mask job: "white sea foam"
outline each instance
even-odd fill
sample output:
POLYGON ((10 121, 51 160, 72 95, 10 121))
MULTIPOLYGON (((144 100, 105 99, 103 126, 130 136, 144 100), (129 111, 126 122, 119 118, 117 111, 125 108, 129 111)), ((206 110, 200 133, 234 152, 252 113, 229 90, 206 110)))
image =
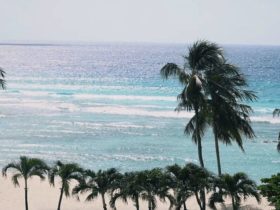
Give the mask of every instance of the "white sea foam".
POLYGON ((251 119, 253 122, 264 122, 274 124, 280 124, 280 119, 279 117, 275 117, 275 118, 270 115, 271 116, 266 115, 264 116, 252 116, 251 119))
POLYGON ((91 157, 92 158, 98 160, 112 160, 125 161, 129 160, 130 161, 142 162, 157 161, 174 161, 174 158, 170 157, 162 156, 154 156, 140 155, 124 155, 117 154, 113 155, 104 155, 94 156, 90 155, 91 157))
POLYGON ((119 115, 123 115, 142 116, 153 117, 172 118, 191 118, 193 115, 193 113, 187 112, 183 112, 179 113, 172 111, 148 111, 150 110, 132 108, 124 106, 113 106, 115 107, 109 106, 104 106, 102 107, 92 107, 84 108, 82 111, 93 113, 98 113, 119 115))
POLYGON ((154 96, 144 96, 126 95, 103 95, 85 94, 78 94, 73 96, 75 97, 73 98, 79 99, 83 99, 87 100, 94 99, 103 99, 120 100, 135 100, 152 101, 171 101, 175 102, 176 101, 176 97, 154 96))
MULTIPOLYGON (((80 110, 77 106, 72 103, 68 103, 57 101, 42 100, 30 99, 11 99, 11 101, 7 100, 5 101, 10 103, 0 104, 0 106, 4 107, 15 108, 25 108, 35 110, 55 111, 65 111, 76 112, 80 110)), ((1 98, 0 101, 1 103, 1 98)))
POLYGON ((166 89, 166 87, 150 86, 141 86, 125 85, 127 86, 119 85, 107 85, 87 84, 45 84, 27 83, 21 84, 23 83, 9 83, 9 88, 23 90, 39 90, 37 89, 44 90, 85 90, 83 89, 92 90, 140 90, 144 90, 142 89, 149 90, 155 90, 166 89))
MULTIPOLYGON (((130 106, 122 106, 114 104, 105 105, 99 103, 97 107, 96 104, 91 104, 92 106, 81 107, 77 104, 64 102, 59 99, 55 98, 54 100, 44 99, 37 99, 32 96, 45 96, 50 94, 46 91, 24 91, 16 94, 22 94, 28 97, 22 97, 14 98, 4 94, 4 97, 0 97, 0 107, 19 108, 25 108, 29 109, 50 111, 57 112, 65 111, 72 112, 84 112, 104 114, 124 115, 137 116, 157 117, 168 118, 191 118, 194 114, 191 112, 182 112, 178 113, 173 111, 173 109, 167 110, 161 110, 162 107, 157 105, 145 105, 144 101, 174 101, 174 97, 150 96, 143 96, 121 95, 104 95, 82 94, 72 96, 77 99, 101 99, 124 100, 143 100, 143 103, 143 104, 134 105, 130 106), (153 108, 153 110, 149 110, 148 108, 153 108)), ((275 124, 280 124, 280 118, 278 117, 273 118, 272 115, 268 115, 254 116, 250 117, 253 122, 263 122, 275 124)), ((0 115, 0 117, 5 117, 5 115, 0 115)))
POLYGON ((20 91, 20 94, 26 96, 49 96, 50 93, 47 91, 29 91, 25 90, 27 91, 20 91))
POLYGON ((126 122, 112 123, 102 123, 88 122, 84 122, 76 121, 78 122, 60 121, 52 121, 52 123, 59 124, 63 126, 77 126, 94 129, 105 128, 142 128, 151 129, 155 127, 148 125, 140 125, 126 122))

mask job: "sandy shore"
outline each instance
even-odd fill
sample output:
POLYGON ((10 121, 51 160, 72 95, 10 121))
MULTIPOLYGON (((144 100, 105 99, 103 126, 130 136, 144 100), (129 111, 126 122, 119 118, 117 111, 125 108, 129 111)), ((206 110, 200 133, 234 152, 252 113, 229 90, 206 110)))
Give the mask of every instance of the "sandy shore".
MULTIPOLYGON (((40 182, 40 179, 34 178, 29 181, 29 210, 56 210, 59 194, 59 186, 53 187, 50 186, 47 181, 40 182)), ((10 175, 6 178, 0 177, 0 210, 24 210, 24 193, 23 184, 19 187, 15 188, 10 179, 10 175)), ((67 198, 64 197, 62 203, 62 210, 103 210, 101 202, 99 198, 91 202, 84 202, 84 197, 81 197, 80 201, 73 197, 67 198)), ((261 205, 259 204, 253 199, 248 199, 244 204, 242 209, 250 210, 272 210, 274 207, 269 206, 267 201, 263 197, 261 205)), ((117 204, 117 210, 131 210, 135 209, 131 201, 126 205, 120 201, 117 204)), ((187 201, 188 210, 199 210, 196 202, 194 198, 192 198, 187 201)), ((168 210, 168 203, 164 203, 158 202, 158 210, 168 210)), ((141 202, 140 206, 141 210, 147 210, 147 202, 141 202)), ((230 207, 226 208, 226 207, 218 209, 231 209, 230 207)))

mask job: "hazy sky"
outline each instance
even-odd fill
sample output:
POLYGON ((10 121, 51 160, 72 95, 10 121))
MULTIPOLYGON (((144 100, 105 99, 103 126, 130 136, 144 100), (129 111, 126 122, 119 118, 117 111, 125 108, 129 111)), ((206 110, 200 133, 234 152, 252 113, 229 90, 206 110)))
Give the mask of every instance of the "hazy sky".
POLYGON ((220 43, 235 44, 267 44, 280 45, 280 0, 0 0, 1 7, 0 18, 0 42, 19 41, 74 41, 97 42, 101 41, 152 42, 181 42, 188 43, 198 39, 206 39, 220 43))

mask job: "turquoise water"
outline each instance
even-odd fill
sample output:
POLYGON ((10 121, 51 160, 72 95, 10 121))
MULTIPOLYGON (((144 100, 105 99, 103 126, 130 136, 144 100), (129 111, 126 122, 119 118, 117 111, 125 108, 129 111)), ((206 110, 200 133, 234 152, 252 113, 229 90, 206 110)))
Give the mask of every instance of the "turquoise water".
MULTIPOLYGON (((155 167, 163 167, 169 164, 191 162, 198 163, 196 146, 192 143, 191 139, 183 134, 184 126, 192 113, 182 113, 178 114, 173 111, 176 105, 176 96, 182 88, 175 80, 163 81, 158 73, 160 69, 166 62, 175 62, 182 65, 182 56, 187 50, 187 45, 147 44, 94 44, 90 45, 0 45, 0 65, 6 70, 8 87, 6 91, 1 91, 0 102, 0 128, 1 132, 0 143, 0 167, 22 155, 28 155, 43 158, 50 162, 58 159, 68 161, 75 161, 86 167, 94 169, 116 167, 122 171, 143 169, 155 167)), ((271 118, 273 109, 280 106, 280 47, 250 46, 225 46, 225 52, 230 61, 238 65, 247 76, 251 89, 256 91, 259 100, 251 104, 256 112, 252 115, 253 127, 257 136, 254 140, 244 140, 245 154, 236 146, 221 146, 222 167, 224 172, 246 171, 255 181, 280 171, 280 155, 276 150, 277 139, 280 128, 280 118, 271 118)), ((216 165, 213 138, 210 128, 203 140, 203 150, 206 166, 212 171, 216 172, 216 165)))

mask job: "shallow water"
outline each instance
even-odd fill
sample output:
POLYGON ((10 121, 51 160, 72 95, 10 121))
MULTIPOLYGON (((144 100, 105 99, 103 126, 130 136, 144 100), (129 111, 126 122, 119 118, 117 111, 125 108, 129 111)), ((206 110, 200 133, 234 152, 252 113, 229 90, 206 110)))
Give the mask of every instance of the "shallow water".
MULTIPOLYGON (((175 80, 163 81, 158 73, 160 69, 167 61, 182 64, 182 56, 186 51, 188 45, 146 44, 94 44, 90 45, 0 45, 0 65, 6 70, 8 87, 0 96, 0 127, 1 131, 0 146, 0 166, 16 159, 21 155, 30 155, 52 161, 58 159, 77 162, 93 169, 116 167, 123 171, 165 166, 176 162, 180 164, 190 161, 197 163, 197 149, 189 137, 183 134, 184 126, 192 113, 177 113, 173 111, 176 105, 176 96, 182 88, 175 80)), ((245 154, 236 146, 221 146, 222 167, 224 172, 246 171, 255 180, 280 171, 280 155, 276 150, 277 139, 280 128, 280 118, 272 118, 273 109, 280 106, 280 47, 250 46, 225 46, 225 52, 230 61, 239 66, 244 74, 249 78, 249 88, 257 92, 259 100, 251 104, 256 112, 252 115, 253 127, 257 136, 254 140, 244 140, 245 154)), ((207 168, 216 172, 215 154, 212 134, 210 128, 203 140, 203 152, 207 168)))

